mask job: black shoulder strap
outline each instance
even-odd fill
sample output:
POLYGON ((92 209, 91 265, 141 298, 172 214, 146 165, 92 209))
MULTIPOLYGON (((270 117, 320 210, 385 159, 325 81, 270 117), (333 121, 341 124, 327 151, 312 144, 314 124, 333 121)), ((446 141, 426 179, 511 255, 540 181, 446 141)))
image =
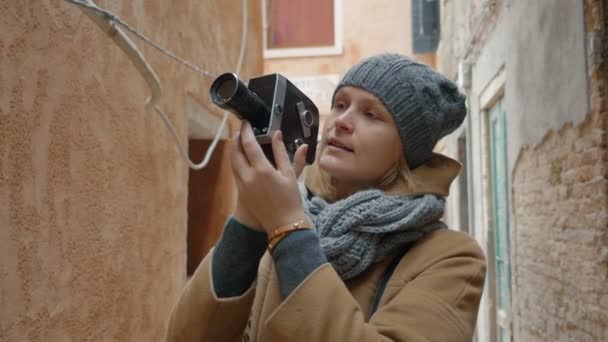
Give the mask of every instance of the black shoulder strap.
POLYGON ((407 244, 400 248, 397 254, 393 259, 384 272, 377 286, 373 301, 371 310, 370 317, 377 311, 379 303, 386 286, 394 271, 404 255, 405 255, 410 248, 411 244, 407 244))

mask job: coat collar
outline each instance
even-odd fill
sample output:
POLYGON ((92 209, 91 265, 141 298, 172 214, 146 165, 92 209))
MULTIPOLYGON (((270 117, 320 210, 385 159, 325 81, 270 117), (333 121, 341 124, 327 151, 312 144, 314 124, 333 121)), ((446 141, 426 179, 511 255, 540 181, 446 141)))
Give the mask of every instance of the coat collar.
POLYGON ((449 193, 450 185, 460 172, 462 165, 457 161, 444 155, 434 152, 432 158, 424 164, 411 171, 414 182, 414 189, 408 193, 411 194, 427 194, 429 193, 444 197, 448 197, 449 193))
POLYGON ((441 197, 447 197, 449 194, 449 189, 452 182, 458 175, 463 166, 457 161, 439 153, 433 153, 432 158, 415 169, 410 171, 410 183, 406 185, 400 184, 395 185, 395 187, 387 189, 386 193, 392 195, 413 195, 434 194, 441 197))

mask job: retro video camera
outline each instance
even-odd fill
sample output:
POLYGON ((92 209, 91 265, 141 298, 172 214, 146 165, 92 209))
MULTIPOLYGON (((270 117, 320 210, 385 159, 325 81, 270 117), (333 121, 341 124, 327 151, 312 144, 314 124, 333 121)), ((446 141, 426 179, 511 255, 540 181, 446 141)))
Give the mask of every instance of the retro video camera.
POLYGON ((233 73, 223 73, 211 85, 209 93, 210 99, 218 106, 235 114, 240 120, 246 120, 250 122, 257 141, 261 146, 265 155, 270 162, 275 165, 272 149, 271 140, 273 134, 277 129, 282 131, 284 144, 291 160, 298 147, 304 144, 308 145, 306 164, 312 164, 315 158, 319 121, 319 112, 314 103, 286 78, 279 74, 269 74, 250 79, 248 87, 233 73))

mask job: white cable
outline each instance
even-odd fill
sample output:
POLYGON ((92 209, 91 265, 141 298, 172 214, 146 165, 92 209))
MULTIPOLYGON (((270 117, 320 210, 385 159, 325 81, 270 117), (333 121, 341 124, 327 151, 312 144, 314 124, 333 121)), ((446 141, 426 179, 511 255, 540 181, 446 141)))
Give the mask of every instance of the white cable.
MULTIPOLYGON (((173 60, 207 77, 215 78, 215 76, 180 58, 171 52, 163 48, 133 28, 128 24, 112 13, 98 7, 92 3, 86 3, 79 0, 65 0, 71 3, 87 8, 122 26, 134 34, 139 38, 173 60)), ((159 115, 170 132, 177 146, 179 151, 191 169, 198 170, 206 167, 219 140, 222 134, 230 113, 225 111, 219 128, 211 144, 208 148, 202 161, 198 164, 194 163, 189 157, 188 153, 180 142, 177 134, 169 119, 161 109, 156 105, 150 106, 146 106, 147 109, 152 109, 159 115)), ((236 69, 236 74, 239 75, 243 65, 248 31, 248 0, 243 0, 242 36, 239 56, 236 69)), ((141 59, 145 61, 142 55, 141 59)))
POLYGON ((209 72, 200 68, 189 62, 179 57, 170 51, 162 47, 144 35, 140 33, 119 17, 107 10, 98 7, 94 4, 84 2, 80 0, 64 0, 71 3, 90 9, 109 20, 114 22, 123 27, 148 44, 175 61, 187 67, 208 78, 215 78, 216 76, 209 72))
POLYGON ((243 0, 242 5, 243 9, 242 28, 242 36, 240 50, 239 58, 237 62, 236 73, 238 75, 240 75, 244 60, 244 57, 246 48, 248 28, 248 0, 243 0))
MULTIPOLYGON (((178 141, 177 136, 171 126, 169 127, 182 154, 188 162, 189 167, 195 170, 199 170, 203 168, 207 165, 224 129, 225 124, 229 116, 229 112, 225 111, 223 117, 222 121, 211 144, 208 148, 204 158, 202 162, 198 164, 194 164, 189 158, 186 152, 178 141)), ((243 27, 242 31, 241 44, 236 70, 237 75, 240 74, 243 64, 246 45, 246 41, 248 33, 248 0, 243 0, 243 16, 242 23, 243 27)), ((159 108, 154 108, 161 116, 167 124, 166 117, 159 108)))
MULTIPOLYGON (((204 158, 202 162, 198 164, 194 164, 189 158, 182 147, 179 143, 172 127, 169 127, 179 147, 182 154, 186 159, 191 169, 198 170, 203 168, 207 165, 224 129, 225 124, 230 114, 229 112, 225 111, 219 128, 211 144, 208 148, 204 158)), ((248 30, 248 0, 243 0, 242 34, 241 43, 238 61, 237 60, 236 74, 239 75, 243 66, 248 30)), ((167 119, 159 108, 155 108, 164 120, 167 119)))
POLYGON ((224 129, 225 124, 229 115, 229 112, 225 112, 219 128, 211 144, 208 148, 204 158, 202 162, 196 165, 189 157, 188 153, 179 141, 177 134, 174 129, 169 120, 162 110, 158 106, 154 106, 153 109, 159 114, 166 126, 169 130, 181 154, 188 164, 189 167, 194 170, 199 170, 203 168, 207 165, 218 142, 224 129))

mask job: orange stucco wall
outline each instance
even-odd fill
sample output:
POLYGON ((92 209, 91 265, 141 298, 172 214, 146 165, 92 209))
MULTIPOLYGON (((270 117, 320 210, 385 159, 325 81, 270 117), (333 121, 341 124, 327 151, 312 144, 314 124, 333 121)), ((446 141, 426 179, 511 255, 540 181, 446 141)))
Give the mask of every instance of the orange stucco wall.
MULTIPOLYGON (((353 65, 365 58, 375 54, 388 52, 404 54, 435 68, 435 53, 417 54, 412 53, 412 0, 341 0, 342 28, 342 52, 334 55, 303 57, 294 56, 278 58, 265 58, 264 63, 264 73, 280 73, 293 80, 299 77, 310 77, 332 75, 340 77, 353 65)), ((322 84, 310 85, 319 89, 301 89, 310 96, 320 110, 320 122, 321 128, 330 110, 330 100, 337 81, 327 81, 322 84), (320 91, 324 92, 320 98, 315 98, 313 94, 320 91)))
MULTIPOLYGON (((0 341, 158 341, 162 339, 170 309, 186 280, 186 238, 188 170, 158 115, 144 111, 143 103, 149 92, 145 83, 126 57, 78 8, 60 0, 4 1, 0 3, 0 195, 0 341)), ((111 10, 144 33, 181 56, 214 73, 235 70, 241 33, 241 1, 168 1, 139 1, 98 0, 97 5, 111 10)), ((186 94, 190 94, 207 106, 207 91, 211 80, 197 76, 134 39, 159 75, 163 88, 162 106, 174 124, 183 144, 187 144, 186 94)), ((260 1, 250 1, 248 46, 243 73, 245 77, 262 72, 260 1)))
POLYGON ((269 58, 264 61, 264 68, 266 72, 277 72, 293 76, 304 76, 336 73, 341 74, 352 65, 358 62, 363 58, 374 54, 386 52, 393 52, 405 54, 430 65, 435 67, 435 54, 423 54, 413 55, 412 47, 411 0, 342 0, 343 42, 343 54, 328 56, 277 58, 269 58))

